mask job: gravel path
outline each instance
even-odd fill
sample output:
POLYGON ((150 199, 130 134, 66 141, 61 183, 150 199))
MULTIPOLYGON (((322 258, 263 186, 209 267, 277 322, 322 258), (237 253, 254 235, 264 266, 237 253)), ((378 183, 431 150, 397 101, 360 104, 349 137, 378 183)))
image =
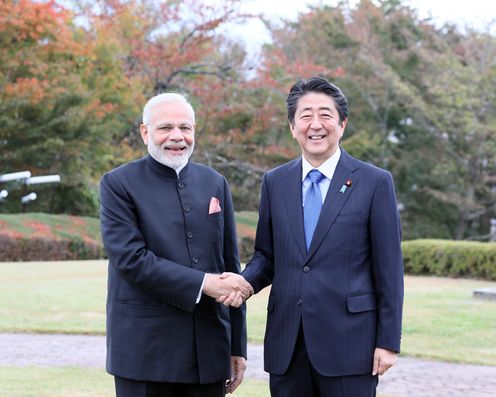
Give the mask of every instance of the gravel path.
MULTIPOLYGON (((496 367, 454 364, 401 357, 395 367, 381 378, 378 390, 381 395, 393 397, 496 397, 496 367)), ((71 366, 103 368, 105 361, 105 338, 101 336, 67 335, 13 334, 0 334, 0 366, 71 366)), ((260 379, 268 379, 268 375, 263 370, 263 350, 261 345, 249 345, 248 350, 249 359, 246 377, 260 379)))

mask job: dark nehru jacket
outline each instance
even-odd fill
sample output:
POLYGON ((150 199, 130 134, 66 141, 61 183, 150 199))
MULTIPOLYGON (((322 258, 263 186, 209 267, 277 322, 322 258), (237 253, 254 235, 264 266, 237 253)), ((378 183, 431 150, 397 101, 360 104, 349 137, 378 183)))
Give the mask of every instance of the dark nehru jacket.
POLYGON ((210 383, 222 381, 230 377, 230 355, 246 357, 246 336, 245 309, 228 308, 203 294, 199 303, 195 304, 205 273, 240 272, 232 199, 226 179, 211 168, 191 162, 181 171, 179 179, 174 170, 159 163, 149 156, 119 167, 104 175, 101 181, 101 225, 103 239, 109 258, 107 313, 107 371, 113 375, 136 380, 184 383, 210 383), (209 215, 209 206, 212 198, 219 200, 221 211, 209 215))

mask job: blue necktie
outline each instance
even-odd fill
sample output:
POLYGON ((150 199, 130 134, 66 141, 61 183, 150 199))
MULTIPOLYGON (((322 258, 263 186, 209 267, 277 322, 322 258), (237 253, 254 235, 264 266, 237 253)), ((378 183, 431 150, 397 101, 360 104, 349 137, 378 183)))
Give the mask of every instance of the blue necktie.
POLYGON ((308 173, 307 178, 312 182, 305 195, 304 214, 304 225, 307 251, 309 247, 319 218, 322 205, 322 196, 318 185, 324 176, 321 172, 316 169, 314 169, 308 173))

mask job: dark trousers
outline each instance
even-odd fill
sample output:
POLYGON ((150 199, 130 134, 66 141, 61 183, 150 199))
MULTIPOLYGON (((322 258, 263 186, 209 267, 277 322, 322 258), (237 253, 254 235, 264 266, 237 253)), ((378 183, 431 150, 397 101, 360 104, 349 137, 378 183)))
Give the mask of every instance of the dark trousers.
POLYGON ((170 383, 139 381, 123 378, 115 376, 116 397, 225 397, 225 382, 220 382, 209 384, 192 384, 170 383))
MULTIPOLYGON (((285 374, 281 375, 276 375, 270 374, 270 391, 272 397, 375 397, 378 381, 378 377, 370 374, 347 376, 332 377, 324 376, 317 372, 312 365, 308 356, 304 340, 302 325, 300 329, 292 359, 289 367, 285 374)), ((332 361, 332 356, 328 358, 332 361)))

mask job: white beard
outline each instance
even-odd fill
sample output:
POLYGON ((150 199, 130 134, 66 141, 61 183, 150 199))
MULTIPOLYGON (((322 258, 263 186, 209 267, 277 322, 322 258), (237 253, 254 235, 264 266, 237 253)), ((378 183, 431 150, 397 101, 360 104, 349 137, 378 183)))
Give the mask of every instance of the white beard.
POLYGON ((186 150, 180 156, 174 155, 168 155, 166 150, 155 144, 149 139, 147 146, 149 154, 158 162, 172 169, 176 170, 187 164, 188 161, 193 151, 194 147, 194 142, 190 145, 186 145, 186 150))

